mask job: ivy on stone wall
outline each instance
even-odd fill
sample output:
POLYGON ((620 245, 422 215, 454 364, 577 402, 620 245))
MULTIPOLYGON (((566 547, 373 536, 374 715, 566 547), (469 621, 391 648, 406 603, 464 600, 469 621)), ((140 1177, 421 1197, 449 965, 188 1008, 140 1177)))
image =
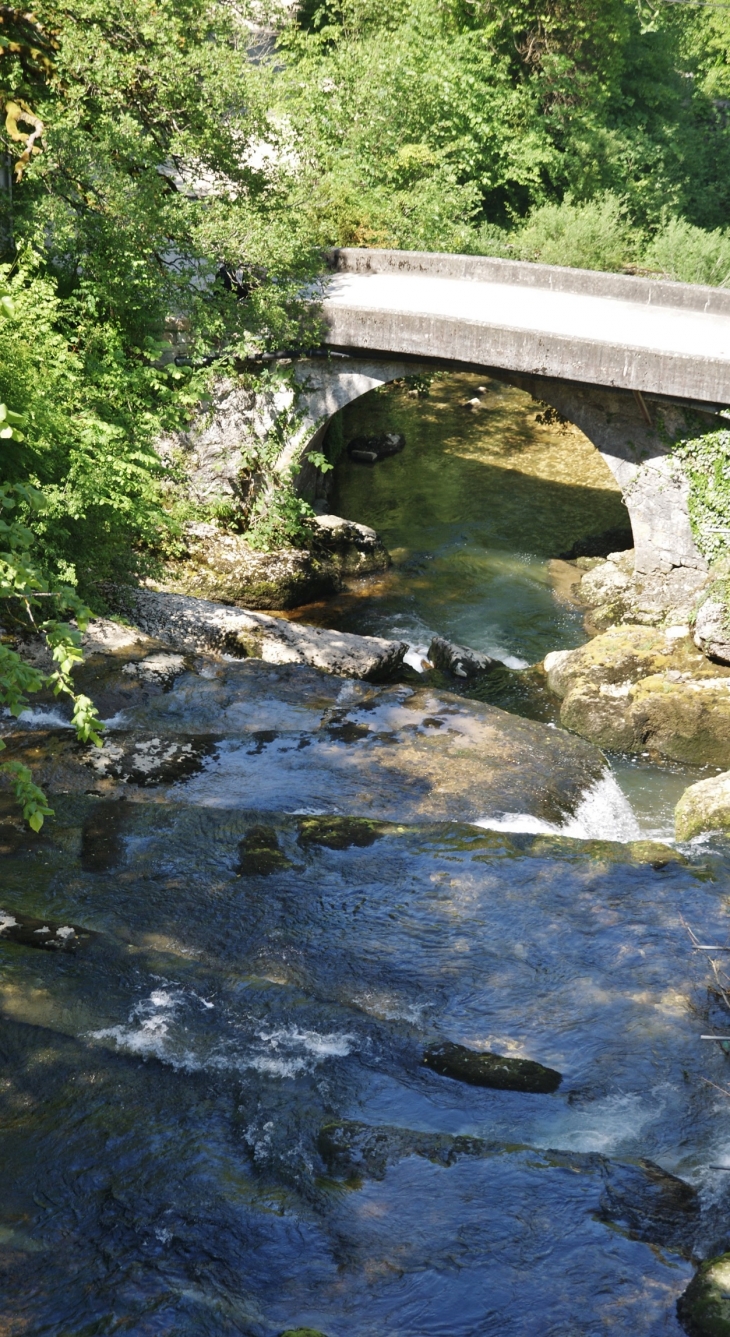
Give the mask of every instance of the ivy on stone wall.
POLYGON ((677 447, 676 454, 681 461, 690 485, 689 510, 693 533, 698 547, 707 560, 713 564, 730 555, 730 425, 685 441, 677 447))

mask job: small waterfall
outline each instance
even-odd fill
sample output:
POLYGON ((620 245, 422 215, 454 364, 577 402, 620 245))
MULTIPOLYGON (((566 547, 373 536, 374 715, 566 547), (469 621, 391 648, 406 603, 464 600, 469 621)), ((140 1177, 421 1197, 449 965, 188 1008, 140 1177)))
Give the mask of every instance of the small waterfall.
POLYGON ((595 839, 627 842, 641 838, 641 830, 628 800, 620 788, 613 773, 609 771, 600 778, 585 794, 573 815, 566 818, 562 824, 554 824, 525 813, 506 813, 499 817, 481 819, 475 824, 487 829, 534 834, 552 834, 581 839, 595 839))

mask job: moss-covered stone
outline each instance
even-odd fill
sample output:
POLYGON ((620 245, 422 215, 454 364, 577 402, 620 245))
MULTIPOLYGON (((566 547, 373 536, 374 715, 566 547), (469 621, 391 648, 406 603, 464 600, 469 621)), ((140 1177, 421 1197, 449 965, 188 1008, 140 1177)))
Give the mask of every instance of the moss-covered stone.
POLYGON ((730 765, 730 668, 709 662, 696 648, 686 628, 659 629, 633 625, 614 627, 573 652, 550 656, 547 664, 549 688, 563 698, 560 718, 562 725, 606 749, 633 752, 653 751, 667 758, 689 764, 730 765))
POLYGON ((288 609, 337 592, 342 586, 338 568, 325 555, 306 549, 285 548, 270 553, 251 548, 242 535, 220 531, 213 524, 197 524, 189 527, 186 534, 187 552, 185 558, 169 564, 164 584, 167 590, 211 600, 238 604, 255 609, 288 609))
POLYGON ((306 1327, 304 1328, 288 1329, 281 1333, 280 1337, 326 1337, 320 1330, 316 1330, 312 1328, 306 1327))
POLYGON ((730 831, 730 772, 724 772, 689 786, 684 792, 675 808, 675 831, 678 840, 687 840, 706 831, 730 831))
POLYGON ((531 1060, 501 1056, 490 1052, 475 1051, 451 1042, 444 1042, 427 1048, 423 1056, 423 1063, 441 1075, 473 1085, 535 1093, 553 1093, 563 1080, 560 1073, 531 1060))
POLYGON ((702 1265, 678 1302, 677 1311, 681 1323, 690 1337, 730 1337, 730 1253, 708 1260, 702 1265))
POLYGON ((291 867, 291 862, 280 848, 276 831, 271 827, 256 824, 246 835, 239 845, 239 856, 237 871, 239 875, 248 877, 267 876, 275 872, 283 871, 291 867))
POLYGON ((304 847, 315 845, 322 846, 335 850, 343 850, 353 846, 362 847, 370 846, 384 834, 387 828, 383 823, 362 818, 331 816, 305 818, 300 825, 299 844, 304 847))

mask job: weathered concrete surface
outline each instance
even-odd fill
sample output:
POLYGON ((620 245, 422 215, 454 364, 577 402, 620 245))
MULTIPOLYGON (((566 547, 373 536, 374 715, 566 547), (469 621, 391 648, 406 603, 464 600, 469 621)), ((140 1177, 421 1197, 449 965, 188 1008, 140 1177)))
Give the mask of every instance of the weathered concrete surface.
POLYGON ((272 664, 305 664, 341 676, 374 680, 387 677, 400 666, 407 648, 407 643, 328 630, 200 599, 148 589, 126 591, 120 596, 124 611, 143 631, 175 649, 190 652, 212 651, 242 657, 251 656, 272 664))
POLYGON ((333 253, 333 276, 324 285, 323 312, 330 346, 432 357, 716 404, 730 403, 730 293, 723 290, 496 259, 376 250, 341 249, 333 253))

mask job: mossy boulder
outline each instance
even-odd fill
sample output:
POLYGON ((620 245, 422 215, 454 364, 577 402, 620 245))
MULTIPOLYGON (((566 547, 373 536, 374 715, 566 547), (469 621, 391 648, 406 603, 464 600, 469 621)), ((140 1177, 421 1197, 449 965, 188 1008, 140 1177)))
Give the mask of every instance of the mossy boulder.
POLYGON ((563 726, 604 748, 632 752, 651 751, 669 759, 691 764, 730 765, 730 668, 710 662, 695 646, 686 627, 656 628, 624 624, 610 629, 576 650, 551 654, 545 662, 550 690, 563 698, 560 719, 563 726))
POLYGON ((316 536, 316 547, 320 558, 324 557, 342 576, 362 576, 385 570, 391 565, 391 558, 377 532, 370 527, 332 514, 322 514, 313 518, 313 524, 316 536))
POLYGON ((326 1337, 320 1330, 307 1327, 303 1328, 288 1329, 281 1333, 280 1337, 326 1337))
POLYGON ((238 875, 248 877, 267 876, 275 872, 284 871, 292 866, 291 862, 280 848, 277 833, 273 827, 257 825, 250 829, 239 845, 239 856, 237 868, 238 875))
POLYGON ((675 809, 675 831, 678 840, 688 840, 701 833, 711 831, 730 831, 730 771, 694 783, 684 791, 675 809))
POLYGON ((450 1042, 443 1042, 427 1048, 423 1056, 423 1063, 441 1075, 473 1085, 532 1093, 554 1093, 563 1079, 560 1073, 535 1061, 501 1056, 488 1051, 475 1051, 461 1045, 450 1042))
POLYGON ((383 835, 387 829, 383 823, 363 818, 336 816, 308 817, 301 822, 298 843, 305 848, 309 846, 321 846, 335 850, 343 850, 354 846, 363 848, 371 845, 383 835))
POLYGON ((705 1261, 679 1300, 677 1306, 678 1317, 689 1337, 730 1337, 730 1254, 725 1254, 705 1261))
POLYGON ((251 548, 242 535, 220 530, 213 524, 190 524, 185 532, 186 556, 168 565, 164 583, 167 590, 200 598, 241 605, 255 609, 288 609, 331 595, 341 588, 340 570, 323 554, 310 549, 283 548, 273 552, 264 552, 251 548))

